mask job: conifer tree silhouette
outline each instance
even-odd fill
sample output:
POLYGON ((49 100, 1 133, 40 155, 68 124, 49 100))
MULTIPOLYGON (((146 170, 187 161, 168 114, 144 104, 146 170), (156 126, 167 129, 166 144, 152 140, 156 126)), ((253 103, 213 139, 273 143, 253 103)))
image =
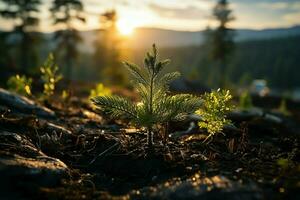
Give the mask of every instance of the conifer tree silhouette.
POLYGON ((56 57, 60 58, 64 63, 66 67, 65 71, 67 79, 72 80, 72 74, 74 62, 78 56, 78 44, 82 39, 78 32, 74 26, 74 22, 77 21, 85 23, 85 18, 83 13, 84 7, 81 0, 53 0, 52 6, 50 10, 52 14, 53 20, 54 25, 61 25, 65 27, 55 32, 54 40, 57 44, 56 51, 58 55, 56 57))
POLYGON ((42 38, 41 34, 35 32, 37 27, 39 23, 39 19, 36 15, 39 11, 39 7, 41 4, 41 0, 0 0, 0 3, 2 3, 3 7, 0 11, 0 15, 4 18, 9 20, 13 20, 15 24, 13 31, 11 31, 9 35, 13 35, 14 39, 11 41, 15 41, 12 45, 8 45, 14 49, 12 52, 15 61, 17 61, 16 65, 23 68, 18 70, 28 72, 34 72, 33 67, 37 66, 38 58, 38 45, 42 38))

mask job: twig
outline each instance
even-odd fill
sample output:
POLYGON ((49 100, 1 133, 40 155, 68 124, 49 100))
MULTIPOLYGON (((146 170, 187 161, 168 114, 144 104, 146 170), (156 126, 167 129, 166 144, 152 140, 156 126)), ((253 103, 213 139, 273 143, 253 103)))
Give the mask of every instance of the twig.
POLYGON ((41 151, 41 141, 40 137, 36 128, 34 128, 38 141, 38 143, 36 144, 38 148, 39 151, 41 151))
POLYGON ((116 146, 120 144, 117 142, 116 143, 101 153, 96 156, 89 164, 89 165, 93 164, 96 160, 98 158, 102 156, 106 153, 112 149, 116 146))

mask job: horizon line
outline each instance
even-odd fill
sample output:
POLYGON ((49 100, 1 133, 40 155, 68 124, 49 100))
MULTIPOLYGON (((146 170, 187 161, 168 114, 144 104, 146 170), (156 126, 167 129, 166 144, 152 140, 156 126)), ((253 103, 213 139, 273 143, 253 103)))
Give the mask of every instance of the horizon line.
MULTIPOLYGON (((193 33, 198 32, 202 32, 206 30, 207 29, 193 30, 187 30, 177 29, 167 28, 156 26, 138 26, 140 27, 136 27, 135 30, 142 29, 153 29, 166 31, 185 32, 189 32, 193 33)), ((296 24, 292 25, 286 25, 273 27, 257 28, 253 28, 241 27, 237 28, 229 27, 232 28, 234 30, 248 30, 259 31, 277 29, 286 29, 290 28, 299 27, 300 25, 300 24, 296 24)), ((96 29, 76 30, 79 32, 84 32, 104 30, 100 28, 94 28, 96 29)), ((48 31, 47 31, 36 30, 31 32, 35 32, 44 33, 48 34, 56 32, 56 30, 48 31)), ((7 30, 1 30, 0 28, 0 32, 11 32, 12 30, 13 29, 7 30)), ((57 29, 60 30, 62 29, 57 29)))

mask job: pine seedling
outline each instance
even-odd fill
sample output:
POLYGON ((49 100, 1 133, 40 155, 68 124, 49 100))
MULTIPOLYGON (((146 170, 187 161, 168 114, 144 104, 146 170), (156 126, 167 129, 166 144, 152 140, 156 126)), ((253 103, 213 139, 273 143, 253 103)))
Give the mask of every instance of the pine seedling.
POLYGON ((232 96, 229 91, 230 90, 223 90, 217 89, 219 90, 213 91, 210 93, 206 93, 202 96, 204 101, 203 105, 200 109, 196 111, 196 114, 200 115, 202 119, 198 124, 200 128, 204 128, 208 131, 209 135, 207 137, 205 141, 210 138, 214 136, 217 133, 221 133, 225 125, 230 125, 231 121, 227 119, 226 118, 226 113, 232 110, 233 106, 230 103, 231 98, 232 100, 232 96))
POLYGON ((42 66, 40 68, 41 74, 42 72, 41 78, 43 82, 43 93, 45 98, 48 98, 54 94, 56 83, 62 79, 62 75, 58 73, 58 67, 56 63, 55 65, 53 54, 49 54, 48 58, 46 60, 42 66))
POLYGON ((200 98, 187 94, 169 95, 169 85, 172 81, 180 76, 180 72, 174 72, 162 74, 162 70, 169 64, 170 60, 158 61, 158 53, 155 45, 153 45, 152 52, 148 52, 144 61, 144 66, 141 67, 132 63, 125 62, 124 64, 132 76, 134 85, 140 97, 140 101, 136 104, 128 99, 118 96, 113 95, 109 96, 100 96, 92 98, 92 102, 99 108, 115 117, 125 116, 131 120, 134 124, 147 130, 147 142, 150 149, 153 144, 153 131, 155 131, 155 125, 162 124, 171 121, 182 120, 189 114, 193 113, 201 106, 202 102, 200 98))

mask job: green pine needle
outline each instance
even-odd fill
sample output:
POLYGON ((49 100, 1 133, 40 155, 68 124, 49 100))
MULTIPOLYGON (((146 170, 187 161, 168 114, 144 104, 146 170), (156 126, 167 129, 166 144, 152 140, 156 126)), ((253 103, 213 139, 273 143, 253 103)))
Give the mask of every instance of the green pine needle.
POLYGON ((118 117, 124 115, 130 119, 139 126, 145 127, 151 130, 154 125, 159 123, 163 123, 174 120, 181 120, 189 114, 194 113, 201 105, 202 101, 198 98, 192 95, 169 95, 169 84, 180 76, 180 72, 173 72, 165 74, 161 73, 165 66, 169 64, 171 60, 158 61, 158 52, 155 45, 153 45, 152 52, 148 52, 144 61, 144 67, 141 67, 132 63, 124 62, 125 66, 132 75, 134 85, 138 92, 141 100, 137 103, 134 103, 122 97, 116 96, 107 96, 97 97, 92 99, 93 103, 99 108, 109 113, 114 117, 118 117))
POLYGON ((152 52, 148 52, 144 61, 144 67, 141 67, 132 63, 124 62, 125 66, 131 74, 133 79, 133 83, 139 95, 140 100, 137 104, 125 98, 118 96, 99 96, 92 99, 92 102, 100 109, 108 113, 114 117, 118 117, 125 116, 137 125, 146 128, 148 133, 148 145, 152 146, 152 130, 155 125, 184 119, 190 114, 195 113, 200 115, 203 120, 198 123, 201 128, 206 128, 209 134, 208 138, 212 136, 216 133, 222 131, 224 125, 231 123, 226 118, 226 112, 230 111, 232 108, 229 101, 232 97, 228 91, 215 91, 206 94, 201 98, 188 94, 169 95, 169 84, 180 76, 180 72, 173 72, 165 74, 162 74, 162 70, 170 63, 170 60, 158 61, 158 52, 155 45, 153 46, 152 52))

